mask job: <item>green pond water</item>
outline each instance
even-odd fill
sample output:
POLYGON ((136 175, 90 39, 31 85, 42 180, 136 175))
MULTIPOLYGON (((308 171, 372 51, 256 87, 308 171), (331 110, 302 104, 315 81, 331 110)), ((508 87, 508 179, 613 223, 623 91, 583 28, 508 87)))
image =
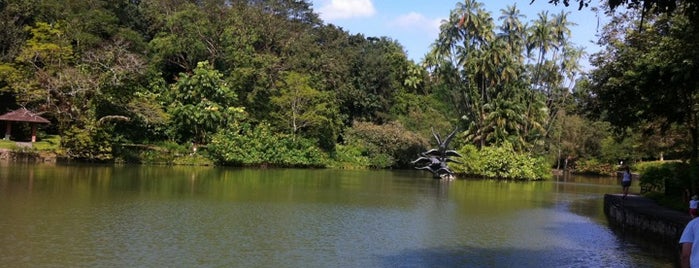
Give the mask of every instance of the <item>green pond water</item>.
MULTIPOLYGON (((621 191, 616 178, 590 178, 576 177, 539 182, 511 182, 491 180, 463 179, 447 182, 432 179, 428 173, 417 171, 361 171, 282 169, 245 169, 202 167, 55 165, 5 163, 0 165, 0 266, 5 267, 672 267, 675 259, 672 251, 610 229, 603 212, 603 194, 621 191)), ((638 185, 632 185, 632 192, 638 192, 638 185)))

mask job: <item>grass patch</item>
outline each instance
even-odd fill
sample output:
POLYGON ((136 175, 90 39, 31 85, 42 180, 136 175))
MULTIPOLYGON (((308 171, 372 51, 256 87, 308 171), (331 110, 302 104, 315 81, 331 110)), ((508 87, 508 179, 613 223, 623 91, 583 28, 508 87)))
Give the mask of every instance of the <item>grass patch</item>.
POLYGON ((16 145, 14 141, 6 140, 2 139, 4 140, 0 140, 0 149, 15 149, 16 147, 16 145))
MULTIPOLYGON (((61 137, 57 135, 50 135, 45 137, 39 141, 32 143, 31 149, 39 151, 49 151, 53 152, 58 151, 60 145, 61 137)), ((0 149, 4 149, 15 150, 20 149, 16 141, 8 140, 2 139, 4 140, 0 140, 0 149)))
POLYGON ((40 151, 56 151, 60 148, 61 138, 60 136, 56 135, 49 135, 51 136, 47 136, 41 140, 34 143, 33 144, 33 148, 40 151))

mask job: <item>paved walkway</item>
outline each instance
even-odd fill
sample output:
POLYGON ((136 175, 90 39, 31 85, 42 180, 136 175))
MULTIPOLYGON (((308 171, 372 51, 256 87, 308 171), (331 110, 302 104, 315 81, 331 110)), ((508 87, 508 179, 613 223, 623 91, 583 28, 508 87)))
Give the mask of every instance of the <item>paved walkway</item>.
POLYGON ((688 212, 682 212, 664 207, 657 204, 654 200, 638 195, 628 195, 626 199, 623 199, 621 194, 614 194, 624 205, 628 209, 636 211, 642 214, 654 215, 660 218, 663 218, 669 221, 678 222, 685 224, 691 219, 688 212))

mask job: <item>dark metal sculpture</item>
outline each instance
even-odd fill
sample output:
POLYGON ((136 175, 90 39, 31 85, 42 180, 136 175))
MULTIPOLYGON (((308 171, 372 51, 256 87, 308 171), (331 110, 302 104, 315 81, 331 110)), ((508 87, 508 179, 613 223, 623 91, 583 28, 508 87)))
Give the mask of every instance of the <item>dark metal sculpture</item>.
POLYGON ((450 158, 453 157, 462 157, 459 153, 453 150, 449 150, 448 146, 458 129, 454 129, 443 141, 440 136, 434 132, 434 128, 432 128, 432 133, 438 144, 438 149, 431 149, 418 155, 420 157, 410 163, 415 164, 425 165, 416 167, 418 169, 430 171, 435 179, 453 179, 454 175, 447 165, 448 162, 461 163, 450 158))

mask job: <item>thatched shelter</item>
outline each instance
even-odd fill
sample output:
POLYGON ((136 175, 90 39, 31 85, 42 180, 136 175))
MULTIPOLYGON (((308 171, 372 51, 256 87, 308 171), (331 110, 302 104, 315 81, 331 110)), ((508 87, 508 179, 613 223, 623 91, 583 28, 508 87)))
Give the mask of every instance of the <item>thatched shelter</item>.
POLYGON ((50 124, 50 121, 40 116, 33 113, 25 108, 21 108, 2 115, 0 115, 0 121, 6 121, 6 131, 4 139, 10 140, 12 123, 15 122, 27 122, 31 124, 32 129, 32 133, 31 142, 36 142, 36 124, 50 124))

